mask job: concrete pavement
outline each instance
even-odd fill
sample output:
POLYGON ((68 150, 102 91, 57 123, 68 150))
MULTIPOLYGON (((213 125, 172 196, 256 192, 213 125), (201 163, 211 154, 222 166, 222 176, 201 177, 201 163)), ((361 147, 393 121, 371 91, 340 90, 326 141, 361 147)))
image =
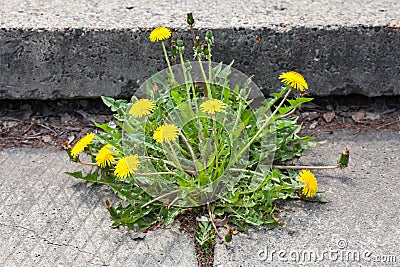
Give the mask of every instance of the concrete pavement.
MULTIPOLYGON (((306 164, 334 164, 338 155, 346 145, 351 150, 350 168, 342 170, 316 172, 320 190, 325 191, 325 197, 329 202, 324 204, 292 201, 282 203, 278 206, 282 211, 279 215, 285 222, 284 226, 270 231, 260 228, 251 228, 248 235, 240 234, 227 244, 216 244, 214 266, 398 266, 400 262, 400 231, 398 227, 400 200, 400 133, 391 131, 372 132, 359 134, 349 131, 339 131, 330 135, 326 134, 321 138, 329 142, 307 153, 299 162, 306 164)), ((1 195, 0 224, 1 245, 0 266, 197 266, 192 240, 175 227, 149 232, 144 239, 135 239, 133 232, 122 229, 110 229, 111 222, 104 204, 104 197, 113 198, 111 191, 101 186, 94 186, 67 176, 63 172, 78 169, 75 164, 69 163, 65 152, 52 149, 11 148, 0 150, 1 195)))
POLYGON ((76 164, 71 164, 64 151, 57 151, 51 148, 35 149, 14 148, 0 150, 1 195, 0 224, 1 245, 0 254, 0 266, 196 266, 197 262, 194 253, 194 246, 189 237, 175 228, 171 230, 160 229, 147 234, 145 239, 136 238, 141 236, 125 229, 110 229, 112 222, 105 207, 105 198, 110 198, 112 202, 116 204, 112 191, 102 186, 94 186, 68 176, 64 172, 78 169, 76 164))
POLYGON ((329 163, 335 164, 336 157, 347 145, 350 149, 350 165, 348 169, 315 172, 319 185, 319 190, 325 191, 324 197, 329 203, 308 203, 301 201, 290 201, 278 207, 283 210, 280 216, 285 222, 285 226, 269 231, 261 228, 251 229, 249 235, 240 234, 229 244, 217 244, 215 251, 215 266, 318 266, 400 266, 400 231, 399 227, 400 217, 399 209, 400 203, 400 132, 374 132, 358 134, 345 131, 323 136, 329 141, 301 158, 300 163, 322 165, 329 163))

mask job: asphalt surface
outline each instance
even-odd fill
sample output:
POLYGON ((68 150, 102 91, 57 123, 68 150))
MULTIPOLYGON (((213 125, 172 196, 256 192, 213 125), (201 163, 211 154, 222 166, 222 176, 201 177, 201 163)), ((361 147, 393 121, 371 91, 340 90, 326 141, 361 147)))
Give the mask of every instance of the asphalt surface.
MULTIPOLYGON (((319 183, 319 189, 325 192, 324 196, 329 203, 290 201, 279 204, 279 217, 285 222, 284 226, 268 231, 262 228, 250 228, 249 235, 241 234, 234 236, 233 242, 226 244, 217 243, 215 250, 214 266, 398 266, 400 262, 400 231, 398 227, 400 199, 400 132, 384 131, 357 134, 350 131, 339 131, 332 134, 326 134, 320 139, 326 139, 327 143, 307 153, 299 161, 303 164, 335 164, 337 156, 346 146, 350 148, 350 165, 348 169, 315 172, 319 183)), ((111 221, 104 205, 105 197, 115 200, 111 191, 105 187, 92 185, 67 176, 63 172, 77 170, 78 166, 69 162, 65 152, 49 148, 34 149, 30 148, 9 148, 0 150, 1 195, 0 226, 1 243, 0 266, 197 266, 193 243, 189 237, 175 226, 170 229, 159 229, 143 236, 124 229, 110 229, 111 221)))

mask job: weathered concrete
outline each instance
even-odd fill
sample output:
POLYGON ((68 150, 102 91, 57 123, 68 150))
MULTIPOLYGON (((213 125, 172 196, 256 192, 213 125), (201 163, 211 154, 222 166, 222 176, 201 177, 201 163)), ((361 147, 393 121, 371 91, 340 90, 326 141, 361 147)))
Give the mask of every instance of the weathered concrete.
MULTIPOLYGON (((324 196, 329 202, 325 204, 299 201, 284 202, 278 206, 282 211, 278 216, 284 220, 285 226, 269 231, 259 228, 251 228, 248 235, 240 234, 227 244, 216 244, 214 266, 386 266, 376 261, 380 255, 380 260, 393 261, 387 266, 398 266, 400 261, 400 232, 399 228, 400 184, 400 133, 387 131, 358 134, 346 130, 329 135, 325 135, 320 139, 328 139, 327 143, 307 153, 299 162, 303 164, 334 164, 337 156, 346 145, 351 149, 350 167, 342 170, 316 172, 320 190, 325 192, 324 196), (296 255, 311 257, 312 261, 300 259, 296 255), (287 254, 272 254, 272 249, 287 254), (320 260, 314 261, 317 255, 320 260)), ((0 150, 0 200, 2 204, 0 210, 0 266, 9 266, 197 266, 193 244, 189 237, 175 228, 149 232, 143 240, 135 240, 132 231, 110 228, 111 221, 104 205, 104 198, 114 198, 109 189, 88 184, 67 176, 62 172, 77 170, 76 164, 69 163, 65 153, 51 149, 12 148, 0 150)))
POLYGON ((213 52, 214 61, 228 63, 235 58, 234 67, 249 75, 254 75, 254 81, 268 93, 279 86, 277 77, 282 71, 295 70, 301 72, 308 81, 313 95, 342 95, 358 93, 370 96, 387 95, 400 95, 400 10, 397 0, 364 1, 258 1, 223 1, 216 6, 212 0, 201 1, 200 5, 191 1, 167 2, 129 1, 125 2, 100 0, 95 2, 72 1, 67 5, 60 0, 50 2, 17 0, 13 6, 6 2, 0 4, 0 99, 41 99, 97 97, 101 95, 116 96, 129 96, 148 77, 151 70, 160 70, 166 68, 160 46, 149 41, 148 36, 151 29, 159 25, 173 26, 186 41, 187 59, 193 58, 184 20, 186 12, 193 11, 199 28, 213 29, 216 40, 213 52))
POLYGON ((301 158, 301 164, 315 164, 322 165, 336 162, 336 157, 346 145, 351 149, 350 165, 349 169, 330 171, 321 171, 315 172, 319 183, 319 190, 325 191, 324 197, 330 202, 324 204, 320 203, 297 201, 286 202, 278 207, 283 211, 279 215, 285 222, 285 226, 268 231, 260 228, 251 228, 248 236, 241 234, 234 237, 233 242, 226 244, 217 244, 215 251, 215 266, 326 266, 400 266, 400 232, 399 228, 400 186, 399 180, 400 174, 400 133, 394 132, 375 132, 360 134, 349 132, 337 132, 332 135, 324 135, 328 142, 320 147, 311 151, 301 158))
POLYGON ((67 6, 64 0, 38 1, 14 0, 12 4, 2 1, 0 5, 0 12, 1 16, 0 27, 5 28, 37 28, 58 29, 67 27, 82 28, 94 28, 111 29, 147 27, 162 25, 170 27, 186 27, 185 16, 187 12, 193 12, 196 18, 196 25, 201 28, 206 28, 212 26, 217 28, 236 27, 259 27, 263 25, 278 25, 282 23, 298 26, 333 25, 353 26, 358 24, 375 26, 399 23, 399 5, 397 0, 362 0, 344 1, 334 0, 330 1, 316 0, 246 0, 233 0, 216 2, 211 0, 194 1, 190 0, 170 1, 158 0, 156 4, 147 0, 127 0, 122 2, 118 0, 99 0, 88 2, 77 0, 69 0, 67 6))
POLYGON ((68 176, 63 172, 76 170, 77 166, 68 162, 68 158, 64 152, 51 149, 1 149, 0 154, 0 171, 1 175, 0 194, 1 205, 0 212, 0 266, 197 266, 193 242, 186 234, 179 231, 176 227, 172 229, 160 229, 146 234, 144 239, 136 239, 134 233, 125 229, 112 229, 110 226, 112 222, 106 209, 104 202, 105 198, 115 199, 111 190, 100 186, 94 186, 68 176))

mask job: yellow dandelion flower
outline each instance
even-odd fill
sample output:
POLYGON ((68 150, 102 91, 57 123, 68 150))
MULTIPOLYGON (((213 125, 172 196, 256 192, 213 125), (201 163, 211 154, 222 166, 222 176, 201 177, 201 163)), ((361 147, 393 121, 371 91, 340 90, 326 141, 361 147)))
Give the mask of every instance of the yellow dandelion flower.
POLYGON ((313 173, 312 173, 308 170, 303 170, 299 173, 298 180, 298 181, 304 183, 305 185, 302 190, 302 195, 306 196, 307 197, 313 197, 316 193, 318 190, 318 186, 317 181, 313 173))
POLYGON ((138 169, 138 166, 140 162, 138 159, 138 155, 132 155, 120 159, 117 163, 115 167, 114 174, 116 176, 123 179, 127 178, 130 174, 134 174, 138 169))
POLYGON ((178 138, 178 134, 179 130, 178 127, 172 124, 164 124, 166 125, 159 126, 155 131, 153 135, 153 137, 158 143, 174 141, 175 140, 178 138))
POLYGON ((171 37, 171 32, 168 28, 164 27, 157 27, 151 32, 149 37, 152 42, 156 42, 163 41, 171 37))
POLYGON ((308 88, 308 84, 307 83, 302 75, 296 72, 292 71, 281 74, 279 77, 279 79, 281 79, 283 83, 301 91, 301 92, 305 92, 308 88))
POLYGON ((220 100, 215 99, 211 99, 204 102, 200 105, 200 108, 202 111, 212 115, 216 113, 217 112, 221 112, 226 108, 226 104, 224 103, 220 100))
POLYGON ((107 144, 101 148, 98 153, 95 160, 96 160, 97 165, 103 168, 107 166, 110 166, 111 164, 114 160, 114 151, 112 151, 112 145, 108 144, 107 144))
POLYGON ((147 99, 138 99, 131 107, 129 113, 130 114, 135 117, 142 117, 150 114, 154 111, 156 107, 154 103, 151 100, 147 99))
POLYGON ((92 133, 88 133, 88 134, 77 142, 74 146, 71 151, 71 154, 73 158, 76 158, 78 154, 84 150, 93 140, 95 135, 92 133))

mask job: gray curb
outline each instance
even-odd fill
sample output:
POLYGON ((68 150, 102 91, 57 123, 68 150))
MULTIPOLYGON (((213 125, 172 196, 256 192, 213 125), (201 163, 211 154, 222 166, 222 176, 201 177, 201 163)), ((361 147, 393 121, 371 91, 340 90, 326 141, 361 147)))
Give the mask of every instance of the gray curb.
MULTIPOLYGON (((400 95, 400 10, 396 1, 349 1, 352 3, 326 3, 315 1, 277 1, 273 4, 266 1, 233 1, 214 4, 207 0, 196 9, 195 16, 198 20, 196 27, 213 30, 216 41, 213 51, 213 61, 229 64, 235 58, 234 67, 249 75, 254 75, 255 82, 268 93, 280 86, 277 76, 284 71, 294 70, 304 74, 310 86, 310 94, 322 96, 357 93, 369 96, 400 95)), ((14 8, 1 3, 0 36, 0 99, 53 99, 94 98, 103 95, 120 97, 132 95, 137 87, 149 77, 149 72, 166 68, 160 46, 148 40, 149 32, 157 25, 172 26, 185 41, 187 55, 186 59, 192 58, 190 37, 184 23, 186 11, 194 9, 194 5, 184 1, 177 4, 173 10, 170 2, 162 1, 156 6, 144 1, 121 4, 115 1, 99 1, 98 5, 81 4, 73 2, 69 8, 61 1, 54 1, 47 6, 35 1, 26 6, 21 0, 17 0, 14 8), (70 8, 75 8, 73 15, 70 8)), ((203 38, 205 29, 198 34, 203 38)))

